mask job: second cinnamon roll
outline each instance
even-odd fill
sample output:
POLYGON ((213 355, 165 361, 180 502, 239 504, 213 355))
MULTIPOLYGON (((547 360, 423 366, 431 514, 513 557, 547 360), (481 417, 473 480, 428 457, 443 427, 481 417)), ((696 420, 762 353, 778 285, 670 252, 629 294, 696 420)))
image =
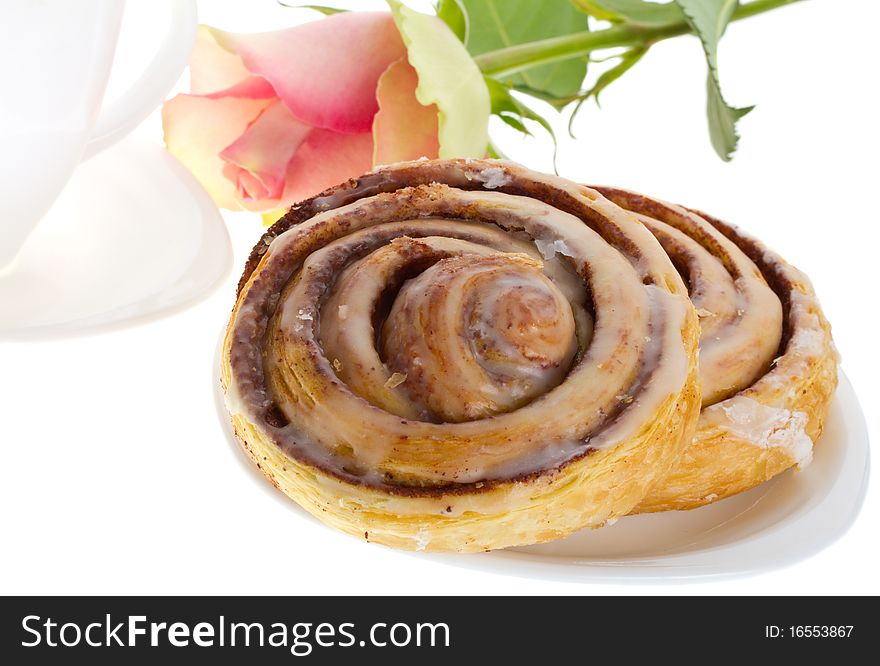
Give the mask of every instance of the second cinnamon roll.
POLYGON ((822 432, 837 382, 837 356, 830 327, 808 278, 759 241, 739 229, 706 214, 619 189, 600 187, 598 191, 635 214, 657 237, 687 283, 701 322, 700 367, 703 389, 703 407, 695 437, 673 472, 638 505, 637 512, 695 508, 749 489, 794 466, 803 467, 812 459, 813 447, 822 432))

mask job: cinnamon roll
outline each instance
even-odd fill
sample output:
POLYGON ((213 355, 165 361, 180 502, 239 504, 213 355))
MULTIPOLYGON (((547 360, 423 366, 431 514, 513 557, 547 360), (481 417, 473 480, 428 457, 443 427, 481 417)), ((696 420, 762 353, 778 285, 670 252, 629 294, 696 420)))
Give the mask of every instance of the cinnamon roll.
POLYGON ((822 432, 837 379, 837 357, 829 326, 808 278, 760 242, 739 229, 703 213, 619 189, 600 187, 599 192, 633 213, 659 240, 686 282, 701 323, 699 368, 702 382, 703 407, 694 439, 670 475, 637 506, 636 512, 694 508, 749 489, 794 466, 802 467, 811 461, 813 446, 822 432))
POLYGON ((490 159, 409 162, 383 167, 295 206, 260 239, 246 266, 221 352, 221 380, 236 436, 257 465, 275 486, 325 523, 362 538, 400 548, 418 550, 479 551, 555 539, 586 526, 596 527, 633 510, 656 483, 666 477, 692 438, 699 412, 700 394, 696 357, 700 326, 683 281, 659 243, 636 218, 591 188, 490 159))

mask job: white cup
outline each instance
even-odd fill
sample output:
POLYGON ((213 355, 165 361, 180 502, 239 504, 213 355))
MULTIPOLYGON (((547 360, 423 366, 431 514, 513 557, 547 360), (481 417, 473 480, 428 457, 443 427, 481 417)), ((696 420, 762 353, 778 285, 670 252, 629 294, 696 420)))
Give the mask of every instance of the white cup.
POLYGON ((139 80, 111 106, 101 108, 118 38, 125 0, 4 0, 0 9, 0 268, 8 266, 70 178, 77 164, 114 143, 141 122, 162 100, 186 67, 195 37, 197 22, 195 0, 164 0, 170 7, 170 25, 158 52, 139 80))

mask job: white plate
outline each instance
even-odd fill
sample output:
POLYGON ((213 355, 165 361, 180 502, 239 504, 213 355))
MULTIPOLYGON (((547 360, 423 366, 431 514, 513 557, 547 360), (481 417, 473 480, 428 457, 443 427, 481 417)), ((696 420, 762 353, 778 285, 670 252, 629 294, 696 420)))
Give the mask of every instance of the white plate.
POLYGON ((27 242, 11 266, 0 275, 0 338, 25 339, 60 336, 143 320, 176 311, 207 295, 227 275, 232 259, 230 240, 219 211, 194 178, 162 147, 130 138, 79 166, 62 194, 27 242))
MULTIPOLYGON (((690 511, 675 511, 626 517, 603 529, 581 531, 559 541, 480 554, 450 554, 416 553, 412 555, 448 565, 479 569, 502 574, 576 582, 664 582, 688 579, 719 579, 753 574, 786 566, 810 556, 829 546, 846 532, 861 508, 868 481, 869 461, 868 436, 863 414, 849 380, 840 372, 840 385, 833 400, 824 434, 816 446, 812 463, 803 471, 790 470, 748 492, 690 511)), ((216 370, 219 360, 219 346, 214 381, 218 413, 229 443, 249 472, 247 476, 276 498, 294 504, 271 486, 245 455, 234 437, 225 409, 216 370)), ((302 510, 293 514, 307 520, 316 520, 302 510)))

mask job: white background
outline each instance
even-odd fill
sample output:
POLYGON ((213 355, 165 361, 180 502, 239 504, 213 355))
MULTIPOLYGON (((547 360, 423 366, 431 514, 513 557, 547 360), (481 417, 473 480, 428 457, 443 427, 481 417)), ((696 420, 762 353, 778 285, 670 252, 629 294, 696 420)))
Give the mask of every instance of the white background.
MULTIPOLYGON (((218 336, 233 303, 234 287, 248 251, 262 231, 256 215, 225 214, 235 250, 235 267, 222 286, 201 303, 181 314, 127 329, 64 340, 0 344, 0 593, 180 593, 331 594, 336 593, 473 594, 721 594, 880 593, 877 559, 880 502, 871 488, 860 518, 840 541, 808 560, 782 570, 731 582, 641 586, 588 585, 516 578, 455 568, 355 540, 301 518, 286 500, 255 481, 220 431, 212 390, 212 366, 218 336)), ((684 37, 657 45, 631 73, 604 93, 602 111, 589 103, 575 125, 576 140, 568 139, 560 120, 559 173, 586 182, 616 184, 702 208, 757 233, 812 277, 833 327, 845 370, 859 394, 871 434, 878 435, 877 294, 873 283, 878 266, 878 165, 876 25, 880 24, 880 3, 811 0, 731 26, 720 51, 723 88, 731 103, 759 105, 740 125, 743 137, 738 155, 730 165, 717 160, 709 146, 704 115, 704 63, 698 41, 684 37)), ((271 0, 201 2, 201 20, 222 28, 242 31, 283 27, 316 15, 279 7, 271 0)), ((164 18, 135 0, 126 20, 111 90, 124 88, 148 57, 164 18)), ((548 141, 524 141, 512 133, 501 133, 501 142, 511 157, 545 171, 552 168, 548 141)), ((154 142, 162 141, 156 113, 137 132, 154 142)))

